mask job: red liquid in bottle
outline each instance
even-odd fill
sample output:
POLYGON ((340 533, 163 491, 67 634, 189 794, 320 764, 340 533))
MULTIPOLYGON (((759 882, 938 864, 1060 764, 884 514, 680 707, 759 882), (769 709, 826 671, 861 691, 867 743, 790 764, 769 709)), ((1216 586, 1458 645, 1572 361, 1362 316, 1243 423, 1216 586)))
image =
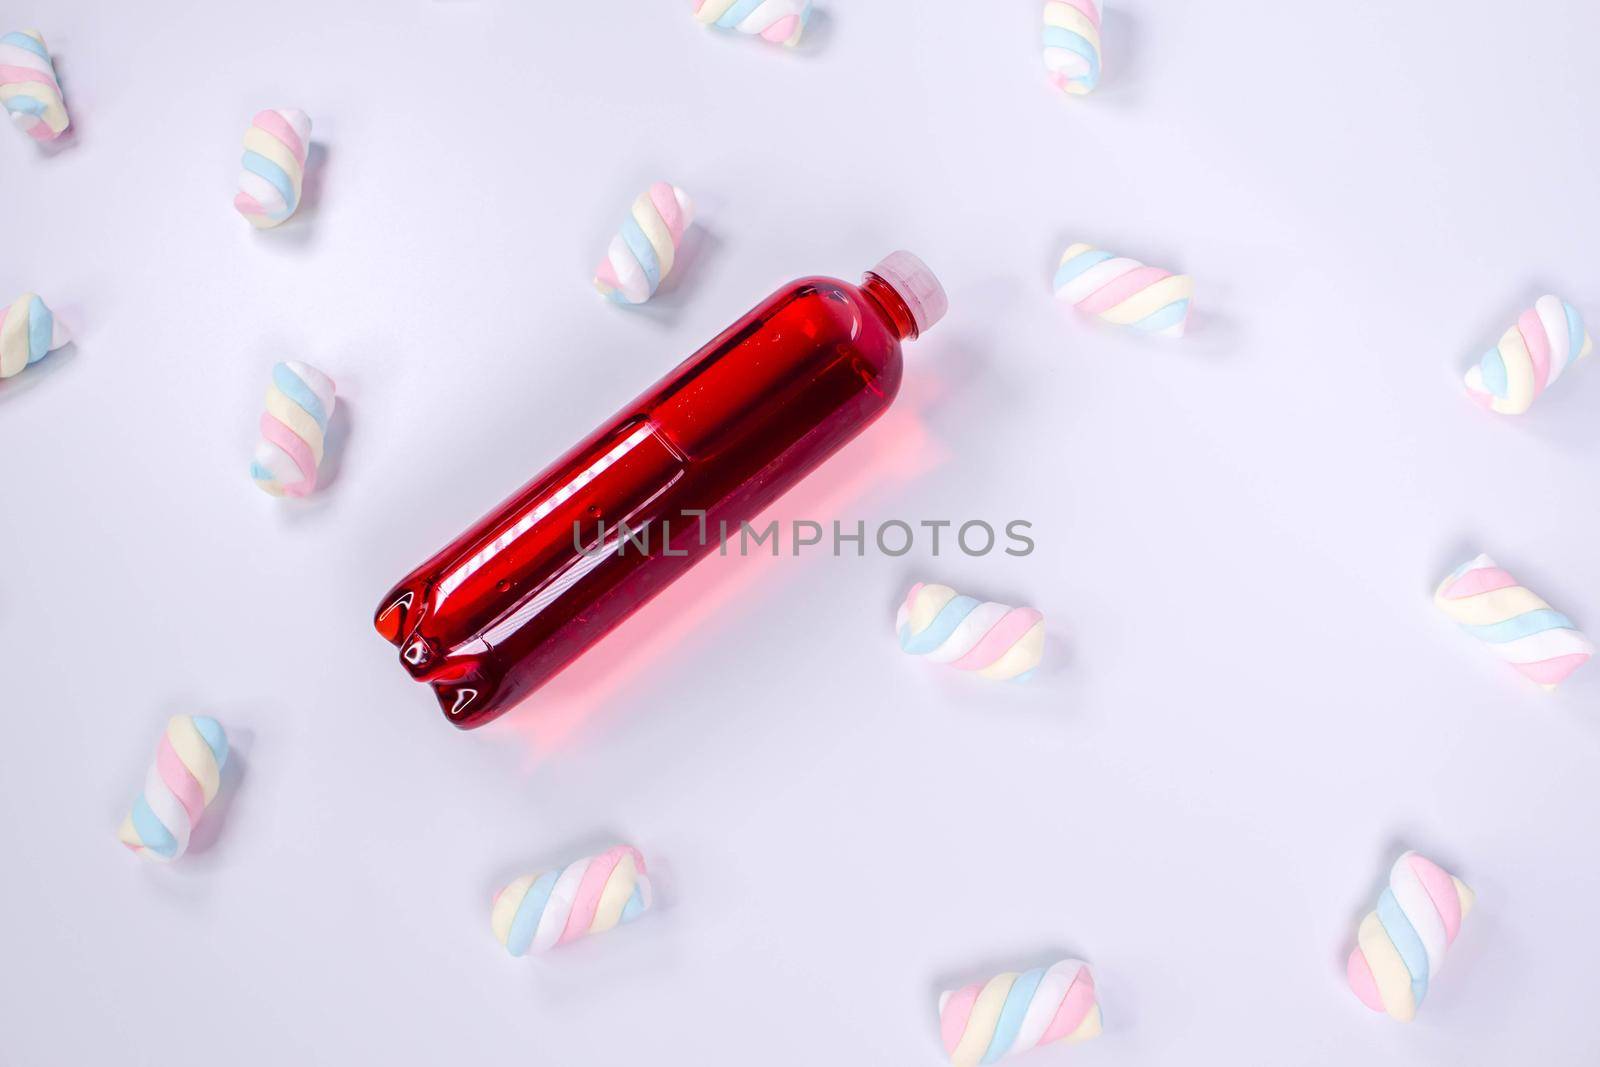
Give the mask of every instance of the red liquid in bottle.
POLYGON ((379 633, 399 647, 401 663, 414 678, 431 685, 448 720, 462 728, 476 727, 498 716, 545 683, 718 545, 723 523, 736 546, 739 529, 878 417, 894 399, 902 378, 901 340, 914 338, 944 314, 944 294, 927 268, 907 253, 894 253, 855 286, 831 278, 802 278, 767 298, 397 585, 383 600, 374 620, 379 633))

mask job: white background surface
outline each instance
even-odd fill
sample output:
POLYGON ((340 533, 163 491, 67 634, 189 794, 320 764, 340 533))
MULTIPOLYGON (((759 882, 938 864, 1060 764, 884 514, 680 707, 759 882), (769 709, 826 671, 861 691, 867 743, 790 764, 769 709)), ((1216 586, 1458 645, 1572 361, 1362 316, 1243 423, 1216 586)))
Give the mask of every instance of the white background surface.
POLYGON ((1437 616, 1428 597, 1443 573, 1483 549, 1591 630, 1600 629, 1600 368, 1580 365, 1519 422, 1484 415, 1458 393, 1458 374, 1547 289, 1600 317, 1594 109, 1600 12, 1577 1, 1416 3, 1356 16, 1281 1, 1113 4, 1103 90, 1085 101, 1054 96, 1037 58, 1039 4, 836 0, 801 55, 700 30, 683 4, 279 3, 266 14, 206 4, 52 2, 0 18, 45 33, 68 93, 77 142, 50 154, 8 131, 0 142, 0 299, 37 289, 80 340, 0 388, 0 801, 0 1062, 17 1063, 531 1062, 552 1064, 941 1063, 933 998, 942 986, 1077 953, 1095 965, 1108 1024, 1103 1040, 1033 1054, 1035 1064, 1594 1062, 1600 668, 1547 696, 1437 616), (454 732, 368 623, 387 586, 775 285, 808 272, 850 277, 901 245, 927 258, 950 290, 951 316, 912 350, 907 389, 892 415, 778 509, 789 518, 1033 520, 1035 555, 708 563, 535 701, 475 735, 454 732), (1413 1027, 1367 1013, 1343 986, 1343 957, 1401 848, 1419 848, 1478 888, 1480 902, 1413 1027), (554 957, 512 961, 490 937, 487 901, 500 883, 623 838, 639 845, 658 874, 660 913, 554 957), (1041 608, 1051 624, 1051 669, 1029 688, 991 687, 899 655, 889 630, 894 604, 914 577, 1041 608), (167 715, 215 713, 235 744, 225 794, 180 865, 144 865, 114 841, 167 715), (270 363, 298 356, 336 376, 344 415, 331 486, 303 508, 267 499, 246 475, 270 363), (1117 335, 1053 305, 1047 279, 1070 238, 1194 273, 1199 290, 1191 337, 1173 344, 1117 335), (595 298, 587 276, 633 194, 660 176, 692 191, 703 222, 667 292, 641 312, 595 298), (281 231, 255 234, 230 208, 243 128, 265 106, 307 108, 320 149, 304 211, 281 231))

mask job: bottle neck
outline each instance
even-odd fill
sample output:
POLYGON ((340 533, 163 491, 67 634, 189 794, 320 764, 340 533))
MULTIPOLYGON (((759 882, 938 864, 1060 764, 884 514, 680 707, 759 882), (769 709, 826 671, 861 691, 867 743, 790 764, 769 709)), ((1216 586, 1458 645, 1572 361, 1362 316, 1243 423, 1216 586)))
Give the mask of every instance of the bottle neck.
POLYGON ((862 289, 882 311, 893 328, 898 340, 914 339, 919 335, 914 314, 906 302, 890 283, 874 273, 869 272, 863 278, 862 289))

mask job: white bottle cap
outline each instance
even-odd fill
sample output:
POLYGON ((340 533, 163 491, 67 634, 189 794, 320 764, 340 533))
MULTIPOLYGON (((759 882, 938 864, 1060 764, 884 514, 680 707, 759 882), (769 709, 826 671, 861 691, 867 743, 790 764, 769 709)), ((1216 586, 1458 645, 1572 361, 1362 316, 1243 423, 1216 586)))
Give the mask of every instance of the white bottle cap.
POLYGON ((919 335, 924 333, 944 317, 948 309, 948 298, 941 284, 931 270, 914 254, 903 250, 892 252, 870 271, 881 278, 891 286, 911 310, 919 335))

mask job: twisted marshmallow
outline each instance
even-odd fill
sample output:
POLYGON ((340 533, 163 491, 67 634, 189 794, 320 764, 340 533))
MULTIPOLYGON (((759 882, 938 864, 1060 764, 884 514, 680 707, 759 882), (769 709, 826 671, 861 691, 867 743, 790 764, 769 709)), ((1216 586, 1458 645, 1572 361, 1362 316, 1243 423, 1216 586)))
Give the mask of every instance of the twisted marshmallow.
POLYGON ((37 294, 27 293, 8 306, 0 306, 0 380, 14 376, 52 351, 68 343, 71 339, 66 329, 37 294))
POLYGON ((51 141, 62 135, 71 123, 49 53, 42 37, 37 31, 13 31, 0 36, 0 100, 18 127, 39 141, 51 141))
POLYGON ((1052 282, 1056 297, 1075 305, 1079 310, 1099 317, 1108 322, 1165 337, 1183 336, 1193 291, 1193 278, 1150 266, 1078 243, 1065 250, 1052 282))
POLYGON ((1551 691, 1595 654, 1594 644, 1564 615, 1553 610, 1544 600, 1520 585, 1487 555, 1480 555, 1453 571, 1435 592, 1435 604, 1467 632, 1487 644, 1526 677, 1551 691))
POLYGON ((496 939, 514 956, 543 951, 586 935, 604 932, 636 918, 652 905, 652 889, 641 854, 631 846, 616 846, 595 857, 580 859, 559 870, 519 877, 497 893, 493 901, 491 924, 496 939))
POLYGON ((273 109, 260 111, 245 134, 238 193, 234 202, 236 209, 257 228, 275 227, 291 217, 300 203, 312 124, 308 114, 297 109, 273 109))
POLYGON ((263 490, 274 496, 307 496, 315 489, 318 469, 324 456, 326 430, 336 404, 334 382, 319 370, 298 360, 274 365, 260 426, 261 437, 253 457, 250 474, 263 490))
POLYGON ((1043 614, 1031 608, 1014 608, 961 595, 945 585, 914 583, 896 614, 896 628, 903 651, 960 669, 975 671, 981 677, 1003 680, 1025 678, 1040 662, 1044 641, 1043 614))
POLYGON ((180 715, 170 718, 142 791, 119 829, 119 840, 131 850, 157 860, 175 860, 187 850, 192 830, 219 791, 220 775, 228 754, 228 743, 221 724, 209 717, 180 715))
POLYGON ((811 0, 695 0, 695 18, 702 23, 751 35, 758 35, 770 42, 792 47, 798 44, 812 12, 811 0))
POLYGON ((1382 892, 1376 909, 1360 922, 1357 947, 1348 959, 1347 976, 1350 986, 1360 1000, 1374 1011, 1385 1011, 1397 1021, 1411 1021, 1424 998, 1432 976, 1437 974, 1446 950, 1459 933, 1460 924, 1474 903, 1474 894, 1465 884, 1415 852, 1407 851, 1392 866, 1388 887, 1382 892))
POLYGON ((1043 12, 1043 31, 1044 59, 1051 84, 1067 94, 1082 95, 1093 91, 1098 83, 1101 71, 1101 51, 1100 32, 1102 17, 1101 0, 1046 0, 1043 12))
POLYGON ((657 182, 635 200, 630 214, 610 243, 606 257, 597 268, 594 283, 599 292, 617 303, 642 304, 652 296, 673 267, 678 249, 692 221, 692 202, 684 191, 664 182, 657 182))
POLYGON ((1521 414, 1576 361, 1591 353, 1592 341, 1577 310, 1554 295, 1545 295, 1520 315, 1517 323, 1506 330, 1495 349, 1490 350, 1464 375, 1468 396, 1485 408, 1503 414, 1521 414))
POLYGON ((941 995, 939 1003, 942 1042, 956 1067, 986 1064, 1056 1041, 1077 1042, 1098 1036, 1102 1031, 1102 1017, 1089 967, 1080 961, 1066 960, 1047 969, 1037 968, 1020 974, 1009 973, 941 995))

